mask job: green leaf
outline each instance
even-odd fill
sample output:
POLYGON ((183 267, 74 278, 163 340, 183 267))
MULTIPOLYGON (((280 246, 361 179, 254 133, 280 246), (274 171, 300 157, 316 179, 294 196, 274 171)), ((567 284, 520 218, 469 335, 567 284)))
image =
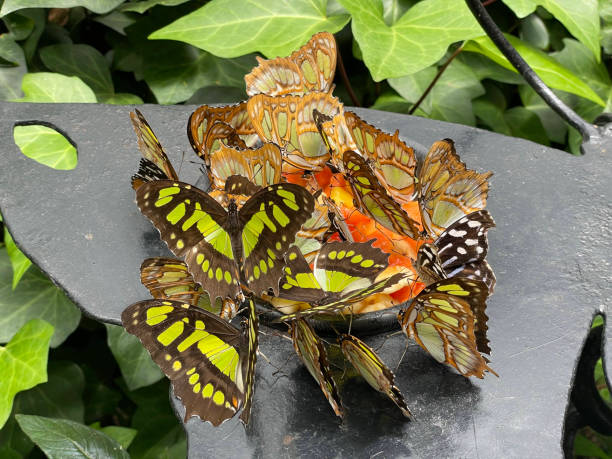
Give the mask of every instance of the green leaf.
POLYGON ((592 441, 581 434, 577 434, 574 441, 573 449, 574 453, 574 457, 579 457, 577 456, 592 458, 608 459, 611 457, 597 445, 592 441))
POLYGON ((143 104, 142 99, 138 96, 134 94, 122 93, 117 93, 101 101, 101 102, 106 104, 125 105, 134 105, 143 104))
POLYGON ((572 39, 563 39, 564 48, 559 52, 552 54, 552 57, 562 65, 570 70, 593 89, 606 103, 605 107, 603 111, 612 111, 612 81, 605 64, 602 62, 597 62, 592 54, 584 45, 577 41, 572 39))
POLYGON ((551 109, 537 93, 529 85, 521 85, 519 88, 519 93, 523 106, 534 113, 538 116, 544 128, 549 139, 553 141, 561 144, 565 143, 565 139, 567 134, 567 125, 559 115, 551 109))
POLYGON ((480 122, 495 132, 510 136, 512 132, 504 116, 504 112, 501 107, 490 100, 487 96, 483 96, 474 100, 472 105, 473 107, 474 115, 479 118, 480 122))
POLYGON ((600 60, 600 48, 599 41, 600 27, 597 0, 503 0, 506 5, 513 10, 518 17, 522 18, 534 12, 537 6, 541 6, 549 12, 560 22, 564 25, 571 34, 577 38, 589 48, 599 62, 600 60))
POLYGON ((120 368, 125 381, 130 390, 134 390, 154 383, 162 378, 163 374, 159 368, 152 360, 150 356, 137 337, 126 332, 123 327, 107 324, 105 324, 107 331, 107 342, 120 368))
POLYGON ((514 84, 523 84, 524 80, 521 75, 499 65, 483 55, 470 52, 461 52, 456 59, 468 66, 476 75, 479 80, 489 79, 503 83, 514 84))
POLYGON ((125 0, 5 0, 0 11, 0 16, 4 16, 14 11, 26 8, 69 8, 81 6, 86 8, 95 13, 102 14, 109 12, 125 0))
POLYGON ((120 11, 129 12, 134 12, 142 14, 151 8, 158 5, 163 6, 174 6, 179 5, 188 1, 189 0, 141 0, 139 1, 130 1, 125 3, 118 8, 120 11))
POLYGON ((16 418, 21 428, 30 438, 45 454, 49 459, 80 458, 124 458, 129 459, 129 456, 119 443, 101 432, 74 421, 48 418, 39 416, 18 414, 16 418))
POLYGON ((13 36, 14 40, 19 41, 26 39, 30 35, 34 29, 34 21, 30 18, 24 15, 18 13, 14 13, 6 16, 2 19, 8 29, 10 34, 13 36))
POLYGON ((99 421, 89 426, 95 429, 101 431, 111 438, 118 442, 123 448, 127 450, 137 433, 137 430, 132 428, 117 426, 113 426, 101 427, 99 421))
MULTIPOLYGON (((17 423, 13 414, 12 413, 5 424, 0 430, 0 444, 13 450, 17 451, 22 455, 19 457, 26 457, 34 447, 34 445, 30 440, 23 432, 17 423)), ((2 449, 0 449, 0 457, 4 457, 2 454, 2 449)), ((16 397, 15 404, 19 397, 19 393, 16 397)))
POLYGON ((136 20, 133 15, 123 13, 116 10, 104 16, 99 16, 94 18, 93 20, 102 24, 123 35, 126 35, 125 28, 131 25, 136 22, 136 20))
POLYGON ((482 35, 482 30, 465 4, 464 0, 425 0, 416 4, 390 27, 384 22, 382 5, 378 2, 370 0, 340 0, 340 3, 352 14, 352 31, 360 47, 364 61, 375 81, 411 74, 430 66, 443 57, 450 44, 482 35))
POLYGON ((23 76, 22 87, 25 96, 17 101, 22 102, 40 102, 63 103, 94 103, 97 101, 94 93, 79 77, 70 77, 55 73, 29 73, 23 76))
POLYGON ((601 44, 606 54, 612 54, 612 3, 607 0, 599 0, 599 13, 601 20, 601 44))
POLYGON ((547 49, 550 43, 550 38, 548 30, 543 20, 536 14, 530 14, 521 21, 520 28, 520 38, 527 43, 535 47, 543 50, 547 49))
POLYGON ((36 385, 47 381, 47 361, 49 342, 53 333, 53 326, 41 319, 33 319, 20 328, 5 347, 0 347, 0 388, 0 428, 4 425, 11 411, 14 397, 18 392, 32 388, 36 385))
POLYGON ((31 19, 35 25, 32 33, 31 33, 23 44, 23 52, 28 63, 28 65, 31 65, 34 56, 38 50, 38 44, 43 31, 48 33, 50 28, 55 24, 47 24, 47 18, 45 10, 36 8, 38 9, 28 9, 20 11, 21 14, 31 19))
MULTIPOLYGON (((588 99, 602 106, 606 105, 603 101, 590 87, 574 74, 545 53, 524 43, 517 38, 506 34, 505 36, 511 44, 545 83, 550 87, 572 93, 588 99)), ((480 53, 488 57, 497 63, 511 70, 516 71, 512 65, 503 55, 487 36, 468 41, 465 45, 463 50, 480 53)))
POLYGON ((184 101, 190 97, 200 88, 206 86, 232 86, 244 89, 244 76, 257 64, 253 55, 248 55, 233 59, 221 59, 209 53, 198 50, 190 46, 181 45, 169 47, 163 47, 155 61, 145 63, 144 78, 160 104, 172 104, 184 101), (164 54, 164 50, 173 50, 173 54, 164 54))
POLYGON ((189 105, 218 104, 225 105, 238 103, 246 99, 246 94, 244 88, 231 87, 227 86, 206 86, 197 90, 185 103, 189 105))
POLYGON ((12 265, 13 272, 12 289, 14 290, 17 286, 21 278, 31 265, 31 262, 16 245, 6 227, 4 228, 4 241, 6 246, 6 250, 12 265))
MULTIPOLYGON (((471 100, 486 92, 474 72, 467 66, 459 61, 454 60, 447 68, 423 102, 420 107, 430 118, 471 125, 475 125, 475 118, 473 114, 471 100)), ((416 102, 430 83, 437 72, 435 66, 432 71, 427 69, 412 75, 395 79, 389 79, 389 85, 410 102, 416 102), (426 77, 420 77, 422 72, 426 73, 426 77)))
MULTIPOLYGON (((72 420, 83 423, 84 411, 82 396, 84 388, 84 375, 79 366, 71 362, 54 362, 50 361, 48 367, 48 382, 40 384, 29 390, 20 393, 15 397, 13 413, 20 414, 31 414, 72 420)), ((28 439, 13 419, 12 423, 22 436, 31 444, 28 439)))
POLYGON ((341 14, 328 16, 326 10, 327 0, 296 0, 280 2, 276 0, 255 0, 241 3, 238 7, 234 0, 212 0, 201 8, 175 21, 150 35, 149 39, 164 39, 184 41, 220 57, 231 58, 258 51, 269 57, 284 56, 299 48, 315 33, 325 30, 334 33, 339 31, 349 21, 349 15, 341 14))
POLYGON ((42 164, 54 169, 63 170, 71 170, 75 168, 78 161, 76 148, 72 144, 66 137, 54 129, 43 125, 28 125, 26 126, 15 126, 13 131, 14 137, 14 141, 24 155, 42 164))
POLYGON ((43 62, 51 71, 65 75, 78 77, 101 99, 112 96, 114 92, 113 82, 109 68, 109 63, 100 52, 91 46, 83 44, 61 44, 44 47, 40 51, 40 56, 43 62))
POLYGON ((33 265, 23 277, 15 290, 11 289, 12 279, 12 271, 8 257, 4 251, 0 251, 0 342, 7 342, 10 338, 20 327, 33 318, 43 319, 55 327, 55 332, 51 341, 51 346, 55 347, 62 343, 77 327, 81 317, 81 313, 62 291, 55 286, 39 269, 33 265))
POLYGON ((9 34, 2 34, 0 37, 0 58, 7 62, 17 64, 17 67, 6 67, 0 68, 0 100, 11 100, 22 96, 21 83, 23 77, 27 72, 25 57, 22 49, 9 34))
POLYGON ((410 109, 413 104, 412 104, 402 97, 393 91, 385 91, 377 98, 375 102, 370 108, 378 110, 394 112, 399 113, 408 113, 410 109))
POLYGON ((536 114, 521 106, 517 106, 507 110, 504 116, 506 123, 510 126, 513 136, 523 138, 545 145, 549 145, 549 141, 542 124, 536 114))

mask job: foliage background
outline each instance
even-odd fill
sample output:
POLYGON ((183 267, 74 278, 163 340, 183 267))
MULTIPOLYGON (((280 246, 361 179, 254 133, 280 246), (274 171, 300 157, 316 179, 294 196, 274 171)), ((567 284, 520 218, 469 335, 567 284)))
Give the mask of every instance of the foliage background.
MULTIPOLYGON (((557 116, 514 71, 481 30, 462 0, 229 0, 3 0, 0 9, 0 100, 31 102, 93 102, 115 104, 231 103, 246 99, 243 77, 256 63, 255 56, 275 57, 295 50, 319 30, 335 32, 347 77, 337 72, 335 93, 346 104, 407 113, 484 128, 578 153, 580 137, 557 116), (445 70, 425 98, 416 105, 441 69, 445 70)), ((17 248, 6 230, 0 253, 0 344, 0 374, 15 377, 0 379, 0 457, 66 457, 67 453, 140 457, 178 457, 186 452, 185 436, 168 403, 168 383, 137 341, 118 327, 100 324, 86 318, 17 248)), ((483 3, 514 46, 558 95, 588 121, 612 107, 612 0, 488 0, 483 3)), ((75 149, 57 133, 30 127, 15 131, 15 141, 27 155, 53 168, 70 169, 77 165, 75 149)), ((577 454, 606 458, 612 449, 608 440, 588 431, 576 441, 577 454)), ((595 375, 600 384, 605 379, 600 365, 595 375)), ((604 383, 601 392, 610 399, 604 383)))

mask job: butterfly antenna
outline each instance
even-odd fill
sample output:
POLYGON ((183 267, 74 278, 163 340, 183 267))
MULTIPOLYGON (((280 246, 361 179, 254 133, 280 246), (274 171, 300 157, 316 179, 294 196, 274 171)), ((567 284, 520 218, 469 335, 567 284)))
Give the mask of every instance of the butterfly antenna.
POLYGON ((180 178, 180 175, 181 171, 185 156, 185 152, 183 149, 182 152, 181 161, 179 165, 179 169, 177 173, 177 174, 180 178))
POLYGON ((401 363, 403 360, 406 354, 409 345, 407 340, 406 342, 406 345, 402 354, 402 355, 395 368, 395 372, 397 372, 401 363))

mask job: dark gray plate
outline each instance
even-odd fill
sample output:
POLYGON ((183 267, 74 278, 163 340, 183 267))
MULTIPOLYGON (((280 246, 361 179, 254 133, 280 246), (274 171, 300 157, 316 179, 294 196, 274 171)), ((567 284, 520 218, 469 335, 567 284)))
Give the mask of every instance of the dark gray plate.
MULTIPOLYGON (((467 380, 434 361, 416 345, 410 345, 396 379, 418 421, 405 423, 396 406, 361 382, 353 380, 341 392, 348 410, 344 424, 339 423, 311 377, 294 356, 290 342, 269 333, 260 337, 262 351, 280 371, 260 357, 252 423, 246 432, 235 420, 215 429, 193 417, 187 424, 190 457, 371 457, 557 457, 561 455, 562 424, 575 363, 594 312, 606 311, 612 295, 611 263, 612 258, 611 209, 612 164, 610 144, 579 158, 533 143, 463 126, 368 110, 356 110, 364 119, 388 131, 398 129, 405 140, 426 146, 446 136, 454 139, 463 160, 473 169, 494 171, 488 207, 498 225, 490 234, 490 262, 498 277, 496 292, 488 304, 492 366, 501 377, 488 376, 483 380, 467 380)), ((169 254, 152 225, 139 214, 129 182, 138 165, 139 153, 128 115, 131 108, 123 106, 1 103, 2 167, 0 173, 0 208, 17 244, 87 313, 100 320, 119 324, 120 312, 130 303, 149 297, 139 282, 139 266, 144 257, 169 254), (16 122, 41 121, 52 123, 70 136, 79 149, 79 163, 74 171, 56 171, 22 156, 13 142, 12 129, 16 122)), ((186 120, 194 107, 141 106, 176 166, 182 162, 181 178, 195 184, 199 168, 187 161, 195 160, 185 133, 186 120)), ((406 341, 400 334, 387 340, 379 353, 391 365, 398 361, 406 341)), ((383 343, 383 336, 368 340, 376 346, 383 343)))

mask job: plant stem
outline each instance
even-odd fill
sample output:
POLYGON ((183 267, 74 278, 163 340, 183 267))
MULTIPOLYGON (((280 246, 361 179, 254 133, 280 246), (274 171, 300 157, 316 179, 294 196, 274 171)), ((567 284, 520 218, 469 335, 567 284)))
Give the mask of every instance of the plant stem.
POLYGON ((442 75, 446 69, 455 58, 462 50, 465 42, 463 42, 453 53, 440 69, 434 78, 428 86, 424 92, 414 105, 413 105, 408 113, 412 115, 427 96, 433 88, 438 80, 442 75))
POLYGON ((343 62, 340 51, 338 48, 337 53, 337 58, 338 68, 343 81, 351 99, 353 104, 358 107, 362 107, 356 95, 353 90, 347 75, 343 62))

